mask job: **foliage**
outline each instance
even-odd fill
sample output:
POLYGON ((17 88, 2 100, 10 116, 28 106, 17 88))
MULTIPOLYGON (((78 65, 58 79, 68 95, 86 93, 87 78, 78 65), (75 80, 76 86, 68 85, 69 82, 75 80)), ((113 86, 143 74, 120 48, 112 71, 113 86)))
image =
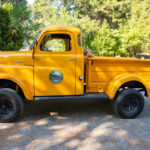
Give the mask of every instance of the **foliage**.
MULTIPOLYGON (((42 28, 55 25, 67 25, 76 26, 82 29, 83 35, 85 38, 85 45, 84 43, 85 48, 89 48, 88 47, 92 48, 91 46, 91 42, 89 41, 92 41, 93 37, 98 29, 98 23, 96 20, 92 20, 87 16, 83 17, 79 19, 76 13, 70 15, 70 13, 66 7, 65 6, 61 6, 61 4, 57 3, 57 5, 55 5, 54 6, 53 1, 49 0, 46 1, 46 2, 42 0, 38 0, 34 3, 33 7, 34 17, 32 24, 32 28, 33 27, 31 32, 34 38, 36 32, 34 32, 42 28), (38 9, 39 8, 41 9, 38 9)), ((55 3, 56 4, 56 0, 55 3)))
POLYGON ((104 21, 101 28, 100 28, 99 32, 97 32, 92 42, 92 45, 93 51, 96 55, 113 56, 117 55, 118 53, 118 51, 120 43, 120 39, 118 37, 118 31, 116 30, 112 30, 114 29, 109 28, 109 25, 105 19, 104 21))
POLYGON ((2 6, 3 9, 6 9, 9 13, 10 15, 11 10, 12 12, 13 6, 11 3, 4 3, 2 6))
POLYGON ((150 43, 150 33, 149 29, 150 25, 150 4, 149 0, 137 0, 133 1, 129 0, 80 0, 76 1, 72 0, 36 0, 33 6, 33 10, 34 14, 32 25, 31 35, 35 35, 35 31, 39 30, 41 28, 53 25, 71 25, 79 27, 82 30, 84 39, 84 48, 91 48, 93 52, 97 55, 112 56, 135 56, 139 53, 149 53, 150 43))
POLYGON ((117 28, 119 25, 119 23, 124 23, 126 20, 127 15, 130 11, 131 4, 131 0, 79 0, 77 1, 71 0, 73 7, 74 5, 73 9, 77 12, 78 12, 78 16, 79 18, 84 16, 87 15, 89 16, 91 20, 96 19, 94 20, 98 20, 100 25, 102 24, 104 20, 108 20, 107 21, 112 28, 117 28))
POLYGON ((28 43, 31 43, 31 39, 35 37, 36 32, 42 28, 49 26, 56 25, 70 25, 78 27, 82 30, 84 39, 84 48, 91 48, 95 55, 114 56, 127 56, 136 57, 138 53, 150 53, 150 15, 150 1, 148 0, 90 0, 76 0, 78 1, 70 0, 35 0, 34 4, 30 7, 27 7, 26 0, 2 0, 3 7, 8 10, 9 14, 14 25, 20 28, 28 43))
POLYGON ((30 16, 31 12, 30 8, 27 7, 27 1, 25 0, 2 0, 2 8, 6 9, 9 12, 12 22, 17 25, 21 26, 25 27, 23 26, 27 23, 25 22, 30 19, 30 16))
MULTIPOLYGON (((10 18, 12 26, 13 25, 17 30, 18 28, 18 34, 20 34, 18 38, 20 37, 19 41, 17 42, 23 42, 19 44, 20 46, 16 50, 20 49, 22 47, 25 40, 27 41, 29 36, 28 35, 29 26, 30 20, 30 15, 31 13, 30 8, 27 7, 27 1, 25 0, 2 0, 2 8, 8 11, 9 13, 10 18)), ((14 49, 15 51, 15 48, 14 49)))
POLYGON ((149 31, 150 25, 150 21, 149 23, 150 17, 150 4, 149 0, 145 0, 140 2, 140 4, 138 0, 136 0, 132 2, 131 12, 131 16, 130 19, 128 19, 125 25, 123 25, 121 24, 119 29, 120 33, 120 37, 121 43, 120 48, 120 52, 124 51, 125 52, 126 50, 126 55, 131 56, 136 56, 138 52, 139 53, 149 53, 150 47, 150 29, 149 31))
POLYGON ((0 19, 1 17, 0 22, 0 50, 19 50, 21 46, 22 48, 23 38, 21 32, 21 30, 15 26, 11 24, 11 20, 9 14, 10 13, 6 10, 2 8, 0 8, 0 19))

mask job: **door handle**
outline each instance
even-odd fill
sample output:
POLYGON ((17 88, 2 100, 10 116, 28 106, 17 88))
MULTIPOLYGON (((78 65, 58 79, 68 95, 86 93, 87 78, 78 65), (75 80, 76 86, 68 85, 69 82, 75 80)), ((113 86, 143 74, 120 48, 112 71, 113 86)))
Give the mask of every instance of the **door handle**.
POLYGON ((24 63, 24 61, 16 60, 15 63, 24 63))
POLYGON ((75 60, 75 58, 70 58, 67 60, 75 60))

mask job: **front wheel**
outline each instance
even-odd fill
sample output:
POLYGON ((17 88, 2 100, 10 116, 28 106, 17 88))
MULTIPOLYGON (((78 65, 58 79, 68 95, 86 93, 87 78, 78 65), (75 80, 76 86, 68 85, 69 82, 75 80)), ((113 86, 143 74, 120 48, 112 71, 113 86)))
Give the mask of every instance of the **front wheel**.
POLYGON ((19 117, 23 111, 23 102, 21 98, 18 94, 18 93, 11 89, 5 88, 4 89, 0 89, 0 122, 12 122, 19 118, 19 117))
POLYGON ((142 111, 144 107, 144 97, 139 91, 132 89, 127 89, 123 91, 116 97, 114 107, 116 113, 121 117, 125 119, 129 119, 136 118, 142 111))

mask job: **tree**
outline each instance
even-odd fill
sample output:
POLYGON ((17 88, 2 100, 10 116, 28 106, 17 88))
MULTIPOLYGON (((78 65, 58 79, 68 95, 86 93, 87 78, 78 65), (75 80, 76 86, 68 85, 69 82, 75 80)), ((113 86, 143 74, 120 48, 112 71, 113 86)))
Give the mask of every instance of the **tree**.
POLYGON ((150 53, 150 29, 149 31, 150 25, 150 4, 149 0, 137 0, 133 1, 129 0, 80 0, 76 1, 72 0, 36 0, 33 6, 32 11, 33 12, 32 21, 30 24, 28 32, 31 37, 33 38, 38 30, 45 27, 53 25, 72 25, 78 27, 82 30, 84 39, 84 48, 91 48, 93 52, 97 55, 114 56, 127 56, 136 57, 138 53, 150 53))
POLYGON ((144 0, 142 1, 136 0, 132 2, 131 9, 130 17, 124 25, 121 24, 119 29, 120 35, 121 44, 120 47, 120 52, 127 51, 127 56, 132 56, 136 57, 138 53, 150 53, 150 29, 149 31, 150 25, 150 4, 149 0, 144 0))
POLYGON ((19 29, 15 26, 11 24, 11 20, 9 14, 9 13, 6 9, 0 8, 0 19, 1 17, 0 22, 0 50, 4 51, 5 50, 10 50, 8 51, 14 50, 18 50, 22 47, 23 43, 23 37, 19 29))
POLYGON ((99 30, 97 30, 95 35, 93 35, 93 40, 89 41, 90 48, 92 49, 94 53, 98 55, 98 54, 110 56, 120 55, 121 56, 127 56, 136 57, 138 53, 144 53, 144 52, 148 53, 150 48, 150 33, 149 29, 150 25, 149 19, 150 21, 150 1, 148 0, 136 0, 134 1, 128 0, 80 0, 76 1, 70 0, 71 3, 72 1, 72 6, 70 10, 77 14, 78 19, 79 18, 84 18, 88 16, 90 20, 94 20, 99 21, 99 27, 98 25, 99 30))
POLYGON ((96 34, 94 38, 91 42, 92 47, 93 51, 96 55, 110 56, 114 56, 119 55, 118 52, 120 44, 120 40, 118 36, 118 31, 116 30, 111 29, 109 26, 108 22, 105 19, 104 21, 101 28, 100 29, 96 34))
POLYGON ((108 23, 111 28, 117 28, 119 27, 119 23, 125 23, 126 19, 127 21, 127 16, 130 11, 131 7, 131 0, 80 0, 76 1, 72 0, 67 0, 69 1, 63 3, 67 6, 71 3, 72 6, 70 10, 71 11, 77 12, 79 18, 86 16, 88 16, 92 21, 93 19, 99 21, 99 24, 102 25, 104 20, 107 20, 108 23))
POLYGON ((56 25, 70 25, 78 27, 82 30, 84 38, 84 47, 87 48, 92 48, 91 46, 91 42, 96 32, 99 28, 98 27, 99 23, 95 20, 91 20, 88 16, 80 18, 78 18, 78 14, 69 12, 68 8, 67 7, 58 1, 57 3, 51 0, 38 0, 33 4, 33 8, 32 9, 34 13, 33 14, 33 21, 31 25, 31 33, 32 37, 34 37, 37 31, 42 28, 49 26, 56 25))
POLYGON ((2 5, 2 1, 0 0, 0 8, 2 5))
POLYGON ((22 31, 22 35, 24 38, 24 40, 28 41, 29 36, 28 33, 29 27, 29 23, 31 22, 30 18, 31 12, 31 8, 27 6, 27 1, 25 0, 2 0, 3 5, 1 6, 8 11, 11 19, 12 24, 13 24, 18 28, 19 28, 21 34, 22 31))

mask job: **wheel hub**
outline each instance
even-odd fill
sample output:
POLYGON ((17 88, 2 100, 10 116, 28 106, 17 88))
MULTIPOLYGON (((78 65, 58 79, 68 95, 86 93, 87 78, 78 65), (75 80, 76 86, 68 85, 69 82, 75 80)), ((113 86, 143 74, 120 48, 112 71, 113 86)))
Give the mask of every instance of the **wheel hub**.
POLYGON ((125 110, 128 112, 135 111, 137 109, 138 105, 137 99, 134 97, 129 97, 126 101, 125 106, 125 110))
POLYGON ((8 100, 0 100, 0 114, 2 115, 6 115, 10 114, 13 110, 13 106, 11 102, 8 100))

